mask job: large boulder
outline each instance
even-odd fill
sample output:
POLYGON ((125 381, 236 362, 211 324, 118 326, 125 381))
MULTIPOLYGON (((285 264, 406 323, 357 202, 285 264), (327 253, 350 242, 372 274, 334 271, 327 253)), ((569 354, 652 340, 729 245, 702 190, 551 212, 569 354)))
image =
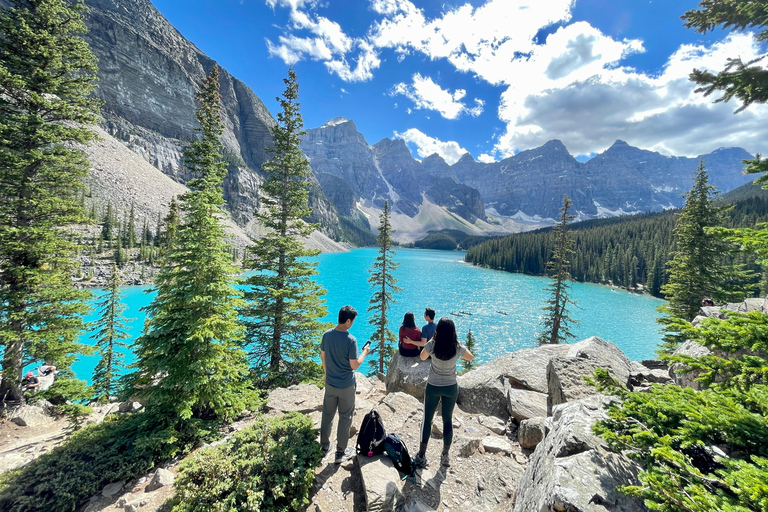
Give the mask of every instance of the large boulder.
POLYGON ((510 415, 519 422, 531 418, 547 415, 547 408, 548 398, 547 394, 516 388, 510 386, 507 390, 507 407, 510 415))
POLYGON ((545 397, 530 394, 514 392, 510 393, 510 389, 544 394, 548 393, 547 372, 547 364, 551 358, 567 354, 570 347, 566 345, 546 345, 532 349, 524 349, 501 357, 483 365, 459 377, 459 396, 458 401, 464 411, 472 413, 480 413, 501 418, 506 421, 510 416, 524 417, 532 412, 533 403, 539 403, 545 397), (516 405, 518 401, 522 402, 520 408, 516 405))
POLYGON ((597 420, 607 418, 603 407, 613 399, 600 395, 595 395, 587 398, 555 407, 552 419, 552 429, 534 451, 520 481, 514 512, 553 512, 558 511, 581 512, 609 511, 614 512, 647 512, 642 500, 624 495, 617 490, 617 486, 639 484, 637 477, 639 469, 636 464, 623 455, 609 451, 605 442, 592 433, 592 427, 597 420))
POLYGON ((402 357, 399 352, 395 352, 391 360, 386 377, 386 389, 387 393, 401 392, 406 393, 420 400, 424 397, 425 388, 431 365, 429 360, 423 361, 418 357, 402 357))
POLYGON ((403 492, 405 482, 401 480, 400 474, 393 464, 391 459, 385 455, 379 455, 372 457, 358 456, 361 478, 365 496, 366 511, 371 512, 386 512, 402 509, 407 500, 403 492))
POLYGON ((30 405, 22 405, 14 407, 8 411, 7 416, 11 422, 19 426, 26 427, 35 427, 47 425, 55 421, 53 415, 53 406, 45 400, 41 399, 30 405))
MULTIPOLYGON (((695 380, 701 372, 697 370, 691 371, 687 371, 688 367, 680 363, 675 363, 670 367, 669 374, 672 379, 674 379, 674 383, 682 387, 689 387, 696 390, 700 388, 699 383, 695 380)), ((684 356, 697 357, 709 355, 712 353, 710 349, 691 340, 687 340, 674 351, 673 356, 684 356)))
POLYGON ((552 408, 556 405, 586 397, 596 393, 595 388, 585 382, 585 377, 591 377, 598 367, 607 370, 614 379, 626 386, 629 382, 632 368, 631 363, 621 350, 613 344, 596 337, 591 337, 569 346, 567 354, 563 357, 555 357, 550 360, 547 369, 547 375, 549 391, 547 414, 551 414, 552 408))

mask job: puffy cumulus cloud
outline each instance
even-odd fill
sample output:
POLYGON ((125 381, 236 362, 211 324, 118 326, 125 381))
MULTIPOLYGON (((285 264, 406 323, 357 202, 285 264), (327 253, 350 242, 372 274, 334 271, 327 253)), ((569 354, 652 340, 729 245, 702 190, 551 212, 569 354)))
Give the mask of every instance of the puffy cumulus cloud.
POLYGON ((506 71, 510 62, 532 52, 537 46, 535 39, 541 28, 570 20, 573 0, 549 0, 545 2, 529 0, 489 0, 482 6, 475 8, 468 4, 447 11, 439 18, 427 20, 423 11, 408 0, 373 0, 372 10, 386 17, 373 25, 370 31, 370 39, 379 47, 395 48, 400 53, 420 52, 434 59, 448 59, 459 71, 471 72, 492 84, 506 83, 507 78, 506 71))
POLYGON ((416 128, 411 128, 402 133, 394 132, 394 137, 402 139, 408 144, 415 147, 419 157, 424 158, 436 153, 440 156, 450 165, 456 163, 467 151, 454 141, 444 141, 428 136, 416 128))
POLYGON ((290 9, 290 17, 292 24, 278 39, 278 43, 266 40, 269 55, 279 58, 289 65, 294 64, 305 58, 323 62, 328 70, 348 82, 366 81, 373 77, 373 71, 379 67, 381 63, 376 48, 364 38, 353 38, 347 35, 339 24, 325 17, 304 11, 302 9, 314 9, 317 4, 317 0, 266 0, 271 7, 280 6, 290 9), (298 35, 294 32, 307 33, 312 35, 298 35), (350 62, 354 62, 354 67, 350 62))
POLYGON ((478 155, 477 161, 484 163, 493 163, 497 161, 492 155, 485 153, 478 155))
MULTIPOLYGON (((720 146, 742 145, 752 152, 765 149, 765 143, 760 122, 768 113, 768 106, 755 106, 738 115, 733 115, 736 105, 714 104, 711 99, 694 92, 695 86, 688 79, 691 69, 698 68, 721 70, 728 57, 738 55, 747 60, 759 54, 759 45, 749 34, 736 34, 710 46, 694 45, 682 46, 670 57, 658 76, 649 76, 627 68, 605 66, 583 76, 579 70, 571 80, 558 79, 559 70, 550 78, 544 73, 535 85, 513 84, 502 94, 499 115, 507 124, 506 132, 500 136, 495 149, 501 156, 508 156, 519 150, 538 146, 554 138, 561 139, 572 152, 583 155, 603 151, 619 137, 634 145, 668 154, 692 156, 709 152, 720 146)), ((520 72, 526 73, 549 68, 553 62, 559 63, 556 53, 541 62, 519 63, 520 72)), ((603 50, 581 50, 581 55, 611 54, 603 50)), ((566 51, 569 44, 558 46, 566 51)))
POLYGON ((413 74, 411 85, 403 83, 396 84, 390 92, 390 95, 403 95, 413 101, 416 109, 426 109, 438 111, 445 119, 455 119, 465 113, 475 117, 479 116, 483 110, 484 102, 480 99, 474 99, 475 107, 467 107, 465 103, 461 101, 466 95, 466 90, 458 89, 452 93, 442 88, 429 77, 423 77, 420 73, 413 74))

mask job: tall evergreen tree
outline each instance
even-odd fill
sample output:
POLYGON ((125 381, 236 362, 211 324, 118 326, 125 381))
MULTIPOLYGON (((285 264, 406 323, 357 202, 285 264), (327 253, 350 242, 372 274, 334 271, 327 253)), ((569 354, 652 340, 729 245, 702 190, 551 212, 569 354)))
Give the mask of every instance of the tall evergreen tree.
POLYGON ((210 74, 202 80, 196 98, 199 104, 196 116, 199 123, 200 140, 194 141, 184 155, 185 164, 195 178, 188 183, 190 191, 182 196, 183 219, 165 255, 166 261, 155 279, 157 295, 145 309, 147 314, 144 331, 135 344, 138 370, 135 380, 137 390, 147 398, 146 406, 149 413, 168 416, 171 423, 193 417, 227 419, 240 412, 245 406, 243 393, 248 368, 245 354, 239 347, 244 333, 236 312, 243 304, 241 293, 235 287, 234 269, 229 258, 226 242, 227 237, 222 224, 223 210, 222 182, 227 170, 221 158, 220 136, 223 130, 220 113, 218 69, 215 65, 210 74), (160 376, 157 385, 146 386, 153 378, 160 376))
POLYGON ((723 256, 728 250, 727 242, 705 228, 722 226, 728 206, 718 205, 714 202, 717 192, 714 186, 710 185, 707 171, 702 160, 695 173, 693 187, 685 196, 685 204, 678 217, 674 230, 676 250, 671 253, 668 282, 661 289, 668 302, 658 308, 664 314, 658 320, 664 327, 664 337, 663 352, 672 351, 684 340, 681 333, 682 322, 690 322, 698 313, 703 299, 710 298, 719 304, 733 300, 742 300, 745 294, 736 287, 737 282, 749 277, 737 267, 723 263, 723 256))
POLYGON ((107 209, 102 221, 102 238, 109 243, 112 240, 115 221, 113 209, 111 201, 108 201, 107 209))
POLYGON ((256 215, 266 228, 266 233, 249 247, 244 263, 244 267, 256 271, 245 281, 248 287, 245 294, 248 305, 243 314, 247 327, 247 337, 252 365, 260 384, 268 387, 295 383, 303 380, 322 378, 322 368, 315 360, 319 352, 319 340, 325 325, 318 320, 327 314, 322 296, 327 292, 312 279, 317 274, 315 258, 319 251, 305 249, 302 239, 310 234, 318 226, 302 221, 311 214, 308 199, 310 169, 309 163, 300 148, 300 139, 305 134, 298 99, 298 84, 295 72, 290 69, 282 99, 278 98, 282 109, 277 116, 278 124, 273 128, 274 148, 269 150, 274 156, 261 167, 266 177, 260 196, 264 209, 256 215))
POLYGON ((570 256, 573 252, 573 241, 570 237, 568 230, 568 224, 574 217, 568 213, 573 202, 565 194, 561 211, 560 220, 553 232, 555 243, 553 255, 548 264, 547 269, 552 279, 551 283, 546 289, 550 294, 550 298, 543 309, 545 313, 543 320, 543 329, 537 338, 540 344, 554 344, 565 342, 574 336, 569 327, 576 322, 570 315, 568 308, 569 304, 576 305, 569 295, 570 267, 570 256))
MULTIPOLYGON (((164 220, 165 228, 165 232, 157 238, 161 241, 161 247, 169 249, 175 237, 180 223, 179 210, 179 206, 176 197, 172 197, 169 206, 169 210, 164 220)), ((158 225, 158 232, 160 229, 158 225)))
POLYGON ((394 272, 400 264, 394 261, 395 252, 393 248, 391 235, 395 232, 390 223, 388 201, 385 201, 384 209, 381 215, 377 240, 379 248, 379 253, 372 264, 368 281, 373 289, 373 294, 369 302, 368 312, 372 313, 368 323, 374 326, 374 331, 371 336, 371 345, 369 354, 378 354, 378 366, 371 369, 371 373, 379 372, 384 373, 393 352, 393 344, 397 341, 397 337, 388 327, 388 313, 395 301, 393 294, 402 290, 396 286, 397 281, 394 276, 394 272))
POLYGON ((120 350, 128 346, 123 340, 129 338, 124 314, 126 307, 122 302, 123 296, 120 289, 121 281, 117 265, 113 262, 111 275, 107 292, 102 297, 96 304, 98 318, 94 325, 95 334, 90 337, 95 341, 96 353, 100 358, 94 370, 92 381, 96 400, 107 402, 110 396, 117 394, 117 380, 124 366, 124 356, 120 350))
POLYGON ((98 103, 91 95, 96 77, 96 62, 82 36, 86 30, 83 20, 84 7, 81 1, 47 0, 8 0, 0 9, 0 305, 0 343, 4 346, 0 400, 21 398, 20 384, 23 362, 47 359, 64 368, 70 366, 80 346, 75 341, 82 328, 81 314, 87 311, 88 292, 75 290, 70 280, 75 246, 61 231, 67 225, 87 222, 87 215, 78 197, 90 164, 78 145, 93 139, 95 134, 86 126, 97 122, 98 103))
MULTIPOLYGON (((475 345, 475 339, 471 329, 468 331, 467 338, 465 344, 466 347, 469 351, 474 353, 475 345)), ((468 360, 462 359, 461 362, 464 371, 469 371, 475 367, 476 363, 472 360, 468 360)))

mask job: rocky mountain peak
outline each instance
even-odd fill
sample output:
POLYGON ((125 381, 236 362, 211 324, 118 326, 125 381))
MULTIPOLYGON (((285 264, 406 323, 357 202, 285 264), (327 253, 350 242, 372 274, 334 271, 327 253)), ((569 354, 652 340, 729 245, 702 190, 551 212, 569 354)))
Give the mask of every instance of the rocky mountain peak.
POLYGON ((458 161, 457 163, 463 163, 461 164, 471 163, 475 163, 475 161, 471 154, 467 152, 468 153, 464 153, 458 161))
POLYGON ((357 131, 356 125, 353 121, 343 117, 335 117, 327 122, 318 128, 337 127, 341 125, 346 125, 345 128, 350 129, 357 131))

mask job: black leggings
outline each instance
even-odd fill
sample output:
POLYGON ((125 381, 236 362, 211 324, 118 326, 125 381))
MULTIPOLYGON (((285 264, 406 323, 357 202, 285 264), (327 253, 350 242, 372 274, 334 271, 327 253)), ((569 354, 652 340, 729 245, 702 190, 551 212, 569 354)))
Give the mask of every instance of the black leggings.
POLYGON ((443 424, 443 432, 444 446, 447 447, 451 445, 453 436, 452 415, 458 396, 458 384, 454 384, 449 386, 434 386, 427 383, 424 399, 424 416, 422 424, 421 439, 421 444, 426 445, 430 436, 432 421, 438 405, 438 402, 442 401, 441 411, 443 424))

